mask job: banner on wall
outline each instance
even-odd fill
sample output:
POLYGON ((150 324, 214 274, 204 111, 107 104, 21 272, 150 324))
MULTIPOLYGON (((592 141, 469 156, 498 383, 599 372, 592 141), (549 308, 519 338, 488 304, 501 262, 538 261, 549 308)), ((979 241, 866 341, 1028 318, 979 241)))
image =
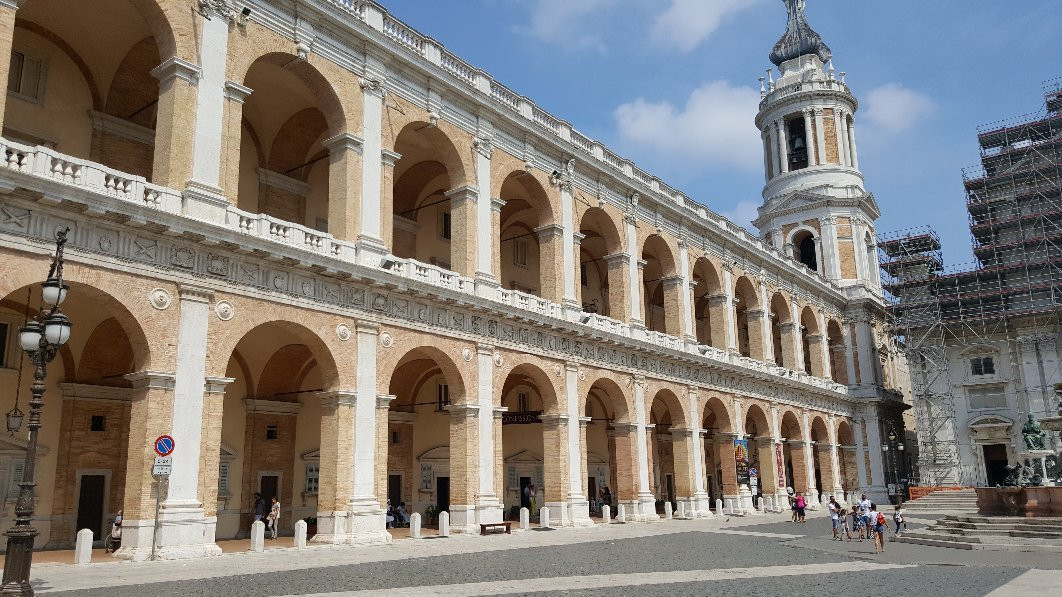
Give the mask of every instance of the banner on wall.
POLYGON ((776 457, 776 469, 778 481, 778 488, 783 489, 787 487, 786 483, 784 461, 783 443, 775 443, 776 457))
POLYGON ((737 482, 739 486, 743 485, 747 486, 750 480, 749 475, 749 464, 748 439, 734 439, 735 455, 735 460, 737 472, 737 482))

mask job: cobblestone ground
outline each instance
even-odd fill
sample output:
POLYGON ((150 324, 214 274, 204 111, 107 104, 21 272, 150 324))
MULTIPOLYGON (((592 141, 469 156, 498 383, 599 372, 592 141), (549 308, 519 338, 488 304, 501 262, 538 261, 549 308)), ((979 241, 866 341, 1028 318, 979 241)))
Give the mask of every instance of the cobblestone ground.
POLYGON ((195 562, 148 564, 104 564, 85 569, 100 580, 76 576, 76 567, 49 568, 41 573, 40 589, 56 595, 103 596, 185 595, 190 596, 265 595, 473 595, 533 593, 537 595, 811 595, 843 594, 897 596, 915 591, 936 597, 1029 594, 1016 588, 1034 575, 1045 595, 1062 595, 1062 572, 1038 573, 1029 569, 1062 569, 1062 558, 1057 554, 1025 554, 963 551, 890 543, 885 554, 876 556, 870 543, 829 541, 829 520, 819 517, 799 526, 772 516, 769 523, 751 520, 671 521, 650 525, 618 525, 605 529, 532 532, 499 538, 472 537, 399 542, 360 557, 376 560, 332 565, 351 550, 280 551, 269 554, 224 556, 209 560, 216 573, 195 562), (63 591, 73 586, 94 588, 63 591))

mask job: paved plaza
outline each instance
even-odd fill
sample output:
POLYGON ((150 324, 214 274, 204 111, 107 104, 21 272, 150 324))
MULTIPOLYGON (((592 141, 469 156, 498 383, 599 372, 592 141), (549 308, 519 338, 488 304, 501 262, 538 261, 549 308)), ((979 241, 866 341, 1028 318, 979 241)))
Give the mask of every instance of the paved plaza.
MULTIPOLYGON (((39 593, 86 596, 201 595, 363 595, 386 596, 541 594, 592 595, 901 595, 917 590, 920 594, 1000 597, 1035 593, 1045 595, 1062 594, 1062 558, 1057 554, 963 551, 889 542, 885 555, 874 555, 871 542, 831 542, 828 518, 819 513, 800 525, 791 523, 785 515, 665 521, 655 524, 598 525, 592 529, 537 530, 485 537, 469 536, 398 541, 387 547, 363 548, 312 547, 306 550, 274 549, 261 554, 235 553, 204 560, 139 563, 105 561, 86 567, 45 563, 34 568, 34 581, 39 593)), ((929 517, 914 519, 912 529, 932 522, 929 517)))

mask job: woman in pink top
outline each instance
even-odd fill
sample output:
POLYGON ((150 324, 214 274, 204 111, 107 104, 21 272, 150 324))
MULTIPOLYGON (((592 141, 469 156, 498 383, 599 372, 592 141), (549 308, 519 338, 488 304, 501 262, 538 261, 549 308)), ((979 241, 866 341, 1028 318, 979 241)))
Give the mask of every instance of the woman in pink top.
POLYGON ((805 509, 808 503, 802 493, 798 492, 796 496, 795 503, 796 508, 797 512, 797 522, 801 523, 805 523, 805 509))

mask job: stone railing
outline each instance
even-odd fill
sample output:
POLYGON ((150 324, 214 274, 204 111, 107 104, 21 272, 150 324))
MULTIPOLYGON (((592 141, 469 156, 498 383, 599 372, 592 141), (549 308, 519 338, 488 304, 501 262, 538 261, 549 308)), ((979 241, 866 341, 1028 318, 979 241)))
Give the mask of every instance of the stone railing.
POLYGON ((768 102, 777 100, 791 95, 811 91, 820 91, 824 90, 845 92, 850 94, 850 90, 847 84, 836 79, 824 79, 820 80, 803 81, 780 87, 773 87, 762 94, 761 104, 768 102))
MULTIPOLYGON (((267 215, 247 212, 230 205, 216 211, 205 210, 194 193, 184 195, 174 190, 147 183, 143 178, 107 168, 99 164, 59 153, 42 146, 31 147, 0 138, 0 178, 11 172, 87 192, 81 200, 90 205, 95 201, 102 203, 109 199, 198 221, 197 227, 216 226, 272 244, 283 246, 278 256, 298 259, 301 254, 312 254, 389 273, 393 275, 456 292, 488 299, 530 314, 577 323, 608 334, 643 341, 663 349, 688 353, 771 375, 793 379, 824 389, 845 393, 846 388, 826 379, 817 378, 745 357, 736 357, 716 348, 700 345, 687 346, 685 340, 663 333, 639 328, 636 334, 630 325, 605 316, 567 307, 525 292, 488 287, 487 292, 477 291, 476 280, 437 266, 413 260, 390 256, 370 264, 360 263, 356 244, 334 238, 331 234, 267 215), (193 214, 209 214, 217 213, 217 217, 193 217, 193 214)), ((45 192, 42 201, 50 201, 47 186, 22 183, 25 187, 45 192)), ((162 224, 177 230, 172 222, 162 224)))

